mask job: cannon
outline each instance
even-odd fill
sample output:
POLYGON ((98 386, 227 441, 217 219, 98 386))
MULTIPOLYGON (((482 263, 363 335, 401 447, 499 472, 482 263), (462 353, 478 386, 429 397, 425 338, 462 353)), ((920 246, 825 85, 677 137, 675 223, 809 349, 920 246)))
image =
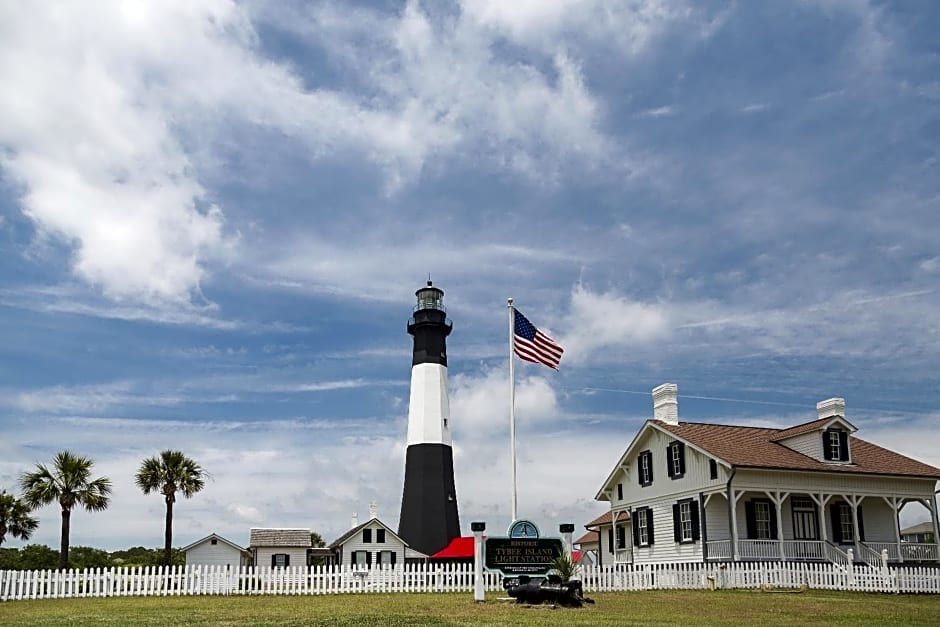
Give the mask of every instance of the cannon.
POLYGON ((517 582, 508 586, 507 591, 510 597, 515 598, 517 603, 524 603, 536 605, 544 603, 566 607, 582 607, 584 603, 594 603, 593 599, 584 597, 582 583, 578 580, 572 580, 565 582, 556 574, 549 574, 546 579, 533 579, 525 575, 519 576, 517 582))

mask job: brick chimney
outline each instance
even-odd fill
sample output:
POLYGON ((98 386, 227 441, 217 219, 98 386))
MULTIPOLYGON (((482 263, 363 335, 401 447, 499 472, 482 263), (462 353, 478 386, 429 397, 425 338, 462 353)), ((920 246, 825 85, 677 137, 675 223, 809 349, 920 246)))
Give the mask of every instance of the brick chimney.
POLYGON ((654 419, 669 424, 674 425, 678 424, 678 397, 677 384, 671 383, 665 383, 653 389, 652 392, 654 412, 654 419))
POLYGON ((817 403, 817 411, 819 419, 830 418, 836 416, 844 418, 845 416, 845 399, 836 397, 824 400, 817 403))

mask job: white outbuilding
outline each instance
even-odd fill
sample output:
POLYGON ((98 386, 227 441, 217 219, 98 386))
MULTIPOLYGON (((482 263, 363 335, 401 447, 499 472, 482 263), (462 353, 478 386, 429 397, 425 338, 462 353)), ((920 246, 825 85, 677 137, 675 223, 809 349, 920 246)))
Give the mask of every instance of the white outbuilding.
POLYGON ((224 566, 228 569, 235 569, 250 564, 250 554, 247 550, 217 534, 213 533, 181 549, 185 553, 187 566, 193 565, 216 566, 224 566))

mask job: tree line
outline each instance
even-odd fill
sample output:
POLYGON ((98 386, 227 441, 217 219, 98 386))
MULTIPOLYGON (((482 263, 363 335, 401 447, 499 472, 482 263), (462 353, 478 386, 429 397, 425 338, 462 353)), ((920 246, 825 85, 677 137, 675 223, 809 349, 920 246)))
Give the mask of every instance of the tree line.
MULTIPOLYGON (((69 553, 69 567, 73 569, 149 566, 159 566, 165 564, 164 548, 133 547, 109 552, 98 548, 86 546, 71 546, 69 553)), ((20 548, 0 548, 0 570, 52 570, 58 568, 59 552, 47 545, 30 544, 20 548)), ((185 565, 185 554, 175 547, 172 551, 172 565, 185 565)))
MULTIPOLYGON (((20 474, 20 498, 0 489, 0 547, 8 536, 27 541, 38 527, 39 522, 31 513, 37 508, 58 503, 61 514, 60 548, 58 554, 58 568, 81 567, 70 556, 71 511, 78 505, 91 512, 104 511, 109 505, 112 488, 110 479, 106 477, 91 478, 94 460, 65 450, 57 453, 50 465, 37 464, 34 470, 20 474)), ((178 493, 189 499, 204 488, 208 473, 197 463, 179 451, 165 450, 158 455, 143 460, 135 476, 135 482, 144 494, 157 493, 163 495, 166 508, 164 546, 160 564, 170 565, 174 563, 174 553, 172 547, 172 530, 174 506, 178 493)), ((18 550, 17 560, 31 562, 44 560, 42 549, 51 550, 43 545, 31 545, 18 550)), ((83 560, 92 559, 94 551, 101 551, 90 547, 75 547, 76 552, 81 548, 83 560)), ((0 549, 3 558, 14 558, 7 552, 13 549, 0 549)), ((95 559, 104 559, 99 554, 95 559)))

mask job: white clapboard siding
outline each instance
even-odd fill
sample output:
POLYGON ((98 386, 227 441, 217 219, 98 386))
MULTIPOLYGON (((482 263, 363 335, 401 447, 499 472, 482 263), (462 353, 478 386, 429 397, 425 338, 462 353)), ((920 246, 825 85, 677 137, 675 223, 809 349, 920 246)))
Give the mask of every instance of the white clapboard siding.
MULTIPOLYGON (((473 566, 462 564, 409 564, 405 565, 375 565, 370 569, 358 569, 347 566, 300 566, 283 568, 257 567, 226 568, 220 565, 177 567, 140 567, 52 571, 0 571, 0 601, 31 599, 127 596, 229 595, 300 595, 422 592, 426 593, 455 592, 472 594, 474 579, 473 566)), ((940 594, 940 566, 876 568, 855 565, 845 569, 831 564, 815 563, 743 562, 722 564, 680 563, 624 564, 582 567, 578 575, 586 592, 651 590, 660 589, 759 588, 763 586, 871 592, 940 594)), ((485 590, 502 591, 501 578, 497 573, 484 573, 485 590)))

